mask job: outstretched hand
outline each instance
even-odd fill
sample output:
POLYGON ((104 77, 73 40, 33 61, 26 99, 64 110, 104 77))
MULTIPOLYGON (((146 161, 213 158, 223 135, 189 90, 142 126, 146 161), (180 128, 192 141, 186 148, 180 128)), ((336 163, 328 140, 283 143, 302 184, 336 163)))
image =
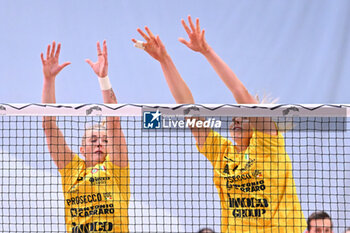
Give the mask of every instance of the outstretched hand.
POLYGON ((43 70, 44 78, 47 79, 54 79, 61 70, 70 64, 72 64, 70 62, 66 62, 60 65, 59 64, 59 58, 61 46, 60 42, 57 46, 57 51, 56 48, 56 44, 54 40, 52 43, 52 48, 49 44, 47 48, 46 58, 45 59, 43 53, 41 53, 41 58, 43 66, 43 70))
MULTIPOLYGON (((148 34, 149 35, 145 34, 139 27, 137 30, 142 37, 146 40, 146 42, 142 42, 142 49, 143 49, 151 56, 155 59, 161 62, 166 58, 167 54, 167 52, 164 45, 160 39, 158 35, 154 36, 150 29, 146 26, 145 29, 148 34)), ((135 39, 131 39, 134 43, 138 43, 139 42, 135 39)))
POLYGON ((209 51, 209 46, 206 41, 204 36, 205 34, 205 29, 201 30, 200 28, 199 21, 198 17, 196 20, 196 26, 194 25, 192 21, 191 16, 188 16, 188 22, 189 20, 190 29, 187 25, 184 19, 181 20, 181 22, 188 35, 190 40, 188 41, 187 41, 183 38, 179 38, 179 41, 184 44, 189 48, 197 52, 199 52, 203 54, 209 51))
POLYGON ((97 76, 102 78, 107 76, 108 74, 108 58, 106 41, 105 39, 103 42, 103 49, 101 52, 101 47, 99 42, 97 42, 97 52, 98 58, 97 62, 93 63, 90 59, 86 59, 86 61, 91 67, 96 74, 97 76))

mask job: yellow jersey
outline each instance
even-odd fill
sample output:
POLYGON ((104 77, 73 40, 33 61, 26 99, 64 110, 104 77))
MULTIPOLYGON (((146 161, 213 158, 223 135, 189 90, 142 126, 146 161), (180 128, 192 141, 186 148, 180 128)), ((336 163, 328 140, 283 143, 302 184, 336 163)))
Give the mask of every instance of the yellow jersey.
POLYGON ((205 143, 199 151, 207 157, 214 169, 214 182, 217 188, 221 201, 222 214, 221 219, 221 232, 250 233, 303 233, 307 226, 301 207, 292 173, 292 166, 291 161, 285 150, 284 138, 280 133, 276 136, 263 133, 255 130, 248 147, 245 151, 238 153, 231 141, 223 137, 217 132, 211 131, 207 137, 205 143))
POLYGON ((128 207, 130 196, 130 188, 129 167, 121 168, 113 164, 110 160, 109 155, 106 156, 106 160, 102 163, 90 168, 86 168, 84 160, 75 155, 71 162, 63 169, 58 170, 61 175, 65 201, 65 217, 67 232, 72 233, 113 232, 128 232, 128 207))

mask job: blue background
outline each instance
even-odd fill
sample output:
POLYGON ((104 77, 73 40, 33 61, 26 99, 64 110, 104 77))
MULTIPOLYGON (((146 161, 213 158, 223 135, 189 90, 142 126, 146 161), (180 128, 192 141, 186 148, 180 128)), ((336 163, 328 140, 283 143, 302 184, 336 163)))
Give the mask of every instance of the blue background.
POLYGON ((231 94, 201 55, 191 51, 177 40, 179 36, 186 38, 186 34, 180 22, 181 17, 185 19, 190 13, 194 19, 199 16, 202 28, 206 29, 206 37, 208 42, 229 65, 252 93, 267 93, 279 98, 281 103, 347 103, 350 98, 349 85, 350 67, 349 46, 350 2, 346 0, 329 0, 289 1, 271 0, 257 1, 249 0, 195 1, 191 0, 167 1, 151 0, 117 1, 113 0, 97 1, 78 1, 58 0, 48 1, 2 0, 0 11, 0 44, 1 58, 0 81, 1 85, 0 102, 14 103, 41 102, 42 70, 40 55, 53 40, 62 43, 61 62, 70 61, 71 65, 63 70, 57 79, 57 101, 61 103, 97 103, 102 101, 97 81, 92 70, 84 60, 88 58, 96 61, 96 42, 107 39, 109 53, 109 75, 120 103, 174 103, 164 79, 158 62, 142 51, 133 47, 131 38, 142 39, 136 31, 137 26, 142 28, 146 25, 161 38, 198 103, 230 103, 235 102, 231 94))
MULTIPOLYGON (((188 38, 179 20, 190 15, 200 18, 201 27, 205 29, 207 41, 235 72, 252 94, 267 95, 278 98, 280 103, 348 103, 350 99, 349 85, 350 69, 350 0, 310 0, 306 1, 256 0, 224 0, 220 1, 198 0, 183 0, 171 1, 149 0, 118 1, 114 0, 97 1, 39 0, 32 1, 18 0, 1 0, 0 17, 0 103, 41 103, 42 82, 42 68, 40 55, 53 40, 62 43, 60 62, 73 62, 58 75, 56 83, 57 103, 101 103, 102 99, 97 79, 85 59, 96 60, 96 41, 107 40, 109 56, 109 75, 119 103, 174 103, 158 62, 141 50, 134 48, 131 39, 142 39, 135 29, 146 25, 161 38, 182 76, 192 91, 196 103, 235 103, 231 94, 201 54, 192 51, 176 40, 180 37, 188 38)), ((173 157, 172 153, 162 155, 166 158, 162 161, 154 154, 160 144, 144 148, 131 155, 135 168, 132 172, 133 194, 130 209, 131 229, 146 231, 195 231, 207 225, 219 232, 220 220, 219 201, 216 190, 212 183, 210 165, 195 150, 190 133, 183 139, 171 134, 165 139, 172 143, 186 146, 171 148, 180 157, 173 157), (166 191, 168 182, 176 184, 176 188, 166 191), (195 186, 198 175, 208 179, 198 181, 202 186, 195 186), (173 191, 169 201, 162 193, 173 191), (205 199, 205 210, 199 205, 205 199), (159 184, 159 189, 153 190, 155 184, 159 184), (188 153, 195 155, 188 158, 188 153)), ((300 144, 298 148, 286 147, 294 163, 296 181, 305 215, 323 207, 333 215, 341 233, 348 224, 349 192, 349 177, 344 165, 349 164, 347 143, 339 139, 350 138, 348 132, 327 134, 320 139, 310 132, 301 135, 287 134, 287 143, 291 145, 300 144), (328 148, 333 143, 338 143, 339 148, 328 148), (341 156, 333 157, 336 150, 341 156)), ((34 160, 26 160, 24 154, 13 157, 18 148, 8 149, 2 147, 2 168, 17 167, 17 171, 5 169, 2 174, 2 206, 8 205, 0 220, 4 230, 10 220, 4 215, 17 216, 19 232, 27 224, 34 232, 57 224, 64 230, 62 204, 51 200, 63 200, 57 172, 46 152, 44 163, 39 155, 29 155, 34 160), (46 215, 45 223, 41 229, 39 215, 46 215), (48 217, 56 212, 60 215, 60 219, 48 217), (31 202, 25 202, 27 193, 31 193, 31 202), (51 191, 42 195, 40 188, 51 191), (5 152, 11 153, 9 158, 5 158, 5 152), (43 198, 52 201, 40 202, 43 198), (45 169, 39 169, 42 162, 45 169), (39 177, 45 177, 42 184, 39 177), (32 218, 21 217, 29 214, 32 218), (25 184, 32 184, 29 189, 25 184)), ((160 141, 153 133, 141 140, 146 145, 160 141)), ((40 138, 42 149, 35 149, 42 153, 46 149, 45 142, 40 138)), ((3 135, 7 134, 16 137, 10 128, 3 135)), ((76 150, 79 140, 74 137, 76 150)), ((132 144, 140 141, 130 139, 132 144)), ((39 142, 31 140, 33 145, 39 142)), ((19 140, 18 145, 25 143, 19 140)))

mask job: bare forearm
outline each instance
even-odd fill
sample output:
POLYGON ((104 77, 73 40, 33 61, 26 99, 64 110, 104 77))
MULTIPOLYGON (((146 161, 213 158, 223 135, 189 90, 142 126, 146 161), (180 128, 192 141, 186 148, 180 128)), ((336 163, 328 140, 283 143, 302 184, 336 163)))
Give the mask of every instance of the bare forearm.
MULTIPOLYGON (((50 137, 50 142, 52 145, 52 143, 55 139, 56 141, 59 134, 59 129, 56 122, 56 117, 52 116, 44 116, 43 119, 43 123, 42 121, 44 131, 48 141, 50 137)), ((42 103, 56 103, 55 94, 55 90, 54 83, 48 82, 44 82, 44 85, 42 99, 42 103)))
MULTIPOLYGON (((103 100, 105 104, 117 104, 117 99, 114 92, 112 88, 111 89, 105 90, 102 91, 103 99, 103 100)), ((111 129, 114 131, 116 128, 118 132, 120 129, 120 118, 118 117, 107 117, 107 129, 111 129)))
MULTIPOLYGON (((55 151, 52 148, 54 144, 57 148, 59 137, 59 136, 63 137, 62 132, 61 134, 57 125, 56 118, 57 117, 51 116, 44 116, 43 119, 43 123, 42 121, 44 131, 47 138, 50 151, 55 151)), ((47 78, 47 76, 44 80, 42 96, 42 103, 56 103, 55 92, 55 78, 47 78)))
MULTIPOLYGON (((120 167, 127 167, 128 165, 128 155, 127 151, 126 140, 121 128, 120 116, 115 116, 113 117, 107 117, 107 121, 106 125, 107 127, 107 135, 110 141, 111 141, 109 147, 109 151, 111 154, 113 163, 119 166, 120 167)), ((113 90, 109 88, 109 90, 102 91, 103 95, 103 99, 105 104, 117 104, 117 100, 113 90)))
POLYGON ((190 90, 182 78, 169 55, 164 60, 162 60, 161 65, 164 75, 170 90, 177 104, 193 104, 194 100, 192 94, 190 90))
POLYGON ((234 72, 231 69, 215 52, 211 47, 207 52, 203 54, 214 69, 221 79, 229 89, 238 103, 241 104, 253 104, 257 103, 257 102, 253 96, 249 94, 249 93, 243 84, 238 78, 234 72))
POLYGON ((51 81, 44 80, 42 96, 42 103, 56 103, 55 92, 55 82, 50 80, 51 81))
MULTIPOLYGON (((113 145, 120 145, 120 139, 122 135, 121 125, 120 121, 120 117, 116 116, 114 117, 107 117, 107 121, 106 123, 108 134, 109 134, 113 141, 113 145)), ((104 103, 107 104, 117 104, 117 99, 114 92, 112 88, 111 89, 102 91, 103 99, 104 103)))
MULTIPOLYGON (((55 92, 55 83, 54 81, 50 81, 44 80, 42 96, 42 103, 56 103, 55 92)), ((43 118, 43 127, 46 133, 49 131, 55 130, 57 129, 56 118, 57 117, 45 116, 43 118)))
POLYGON ((107 104, 117 104, 117 99, 115 94, 112 88, 111 89, 105 90, 102 91, 103 99, 104 103, 107 104))

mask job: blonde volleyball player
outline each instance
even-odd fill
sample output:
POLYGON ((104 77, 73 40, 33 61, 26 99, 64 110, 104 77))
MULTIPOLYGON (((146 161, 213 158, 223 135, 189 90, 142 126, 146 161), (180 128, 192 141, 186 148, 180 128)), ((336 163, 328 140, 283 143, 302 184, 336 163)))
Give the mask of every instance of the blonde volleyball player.
MULTIPOLYGON (((235 145, 228 139, 223 137, 219 133, 207 128, 191 128, 192 133, 196 140, 198 149, 212 164, 214 171, 214 182, 217 188, 221 201, 221 232, 245 232, 302 233, 307 227, 297 194, 292 172, 292 165, 290 159, 285 150, 284 139, 274 123, 270 118, 244 118, 238 117, 233 119, 230 129, 230 133, 235 145)), ((258 104, 257 100, 250 94, 234 73, 206 42, 204 35, 204 30, 200 29, 198 18, 195 26, 189 16, 189 28, 183 20, 181 21, 190 39, 189 42, 180 37, 179 41, 191 49, 203 54, 232 93, 238 104, 258 104)), ((144 49, 147 53, 160 62, 166 81, 173 96, 178 104, 193 104, 194 100, 190 90, 180 75, 159 37, 153 35, 149 28, 145 27, 147 34, 138 28, 138 32, 147 41, 143 43, 133 39, 136 46, 144 49)))
MULTIPOLYGON (((61 175, 65 201, 65 219, 67 232, 128 232, 128 206, 130 195, 129 182, 128 152, 124 135, 122 131, 119 117, 107 117, 106 126, 102 125, 96 125, 86 130, 81 143, 80 152, 85 159, 81 159, 78 155, 73 153, 67 144, 63 134, 57 125, 55 117, 49 116, 43 118, 43 126, 50 154, 61 175)), ((41 58, 43 66, 44 82, 42 98, 42 103, 56 103, 55 92, 55 81, 56 77, 63 68, 70 64, 69 61, 59 65, 60 45, 53 42, 47 49, 46 57, 41 53, 41 58)), ((98 61, 94 63, 88 59, 86 60, 99 78, 104 102, 114 104, 118 102, 109 81, 108 74, 108 66, 107 49, 106 40, 103 43, 103 50, 101 50, 99 42, 97 43, 98 61)))

